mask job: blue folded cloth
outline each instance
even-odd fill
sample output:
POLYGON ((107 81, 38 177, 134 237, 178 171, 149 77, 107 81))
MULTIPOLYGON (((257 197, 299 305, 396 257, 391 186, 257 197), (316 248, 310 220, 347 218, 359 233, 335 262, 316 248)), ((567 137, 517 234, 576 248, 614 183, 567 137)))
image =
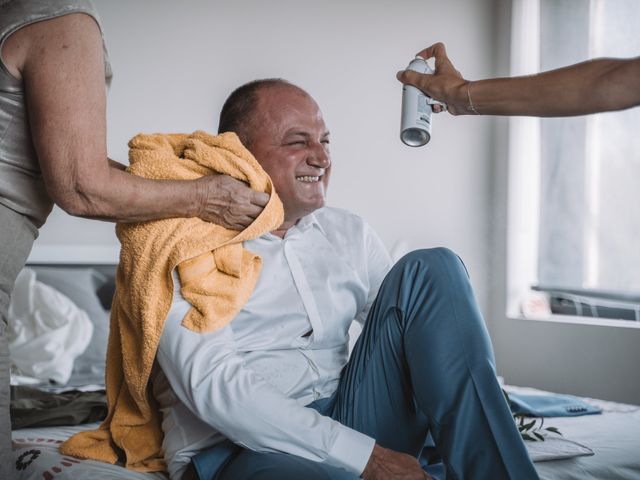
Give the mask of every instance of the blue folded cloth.
POLYGON ((509 393, 510 407, 514 414, 521 414, 539 417, 557 417, 576 416, 602 413, 601 409, 593 406, 585 402, 580 398, 568 395, 553 394, 531 395, 509 393))

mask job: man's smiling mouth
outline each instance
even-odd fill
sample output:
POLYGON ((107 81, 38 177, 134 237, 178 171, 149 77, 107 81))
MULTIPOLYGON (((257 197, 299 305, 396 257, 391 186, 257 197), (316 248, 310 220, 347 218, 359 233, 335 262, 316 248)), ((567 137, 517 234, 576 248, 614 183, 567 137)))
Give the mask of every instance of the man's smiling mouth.
POLYGON ((297 176, 296 179, 297 180, 304 183, 313 183, 318 182, 321 178, 321 176, 297 176))

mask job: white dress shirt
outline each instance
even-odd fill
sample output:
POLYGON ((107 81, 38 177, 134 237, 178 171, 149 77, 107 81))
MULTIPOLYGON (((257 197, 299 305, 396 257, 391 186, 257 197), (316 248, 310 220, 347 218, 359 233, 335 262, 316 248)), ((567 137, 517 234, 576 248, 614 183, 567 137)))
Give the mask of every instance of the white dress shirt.
POLYGON ((375 440, 304 406, 317 399, 331 396, 337 388, 341 371, 348 359, 348 330, 354 319, 362 323, 391 264, 390 258, 378 236, 360 217, 342 210, 326 207, 302 219, 282 238, 269 233, 244 244, 245 248, 259 255, 263 262, 261 274, 250 300, 228 326, 212 333, 198 334, 180 324, 191 306, 180 294, 178 276, 174 273, 174 300, 160 340, 153 377, 154 394, 163 413, 164 448, 170 474, 173 479, 180 478, 192 455, 227 438, 249 449, 266 452, 284 452, 347 469, 357 475, 361 474, 371 454, 375 440))

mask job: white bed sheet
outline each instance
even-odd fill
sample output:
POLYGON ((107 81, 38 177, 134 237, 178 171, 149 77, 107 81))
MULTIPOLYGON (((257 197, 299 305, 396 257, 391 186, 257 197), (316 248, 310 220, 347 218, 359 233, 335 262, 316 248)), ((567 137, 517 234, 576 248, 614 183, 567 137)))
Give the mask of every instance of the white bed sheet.
MULTIPOLYGON (((588 447, 594 451, 594 455, 561 460, 556 460, 534 463, 542 480, 640 480, 640 407, 588 398, 582 399, 603 409, 602 414, 573 417, 558 417, 545 419, 545 425, 557 427, 565 438, 575 441, 588 447)), ((508 387, 507 391, 515 391, 523 393, 542 393, 538 389, 508 387)))

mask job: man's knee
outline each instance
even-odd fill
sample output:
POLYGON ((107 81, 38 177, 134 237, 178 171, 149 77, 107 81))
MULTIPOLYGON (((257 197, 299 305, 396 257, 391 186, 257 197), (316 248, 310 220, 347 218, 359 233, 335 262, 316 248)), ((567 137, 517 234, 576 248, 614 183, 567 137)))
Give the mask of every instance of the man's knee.
POLYGON ((429 270, 432 274, 436 274, 440 271, 445 270, 449 271, 462 270, 466 273, 466 270, 459 256, 451 250, 445 247, 438 247, 434 248, 416 250, 407 254, 398 261, 394 267, 403 270, 429 270))

